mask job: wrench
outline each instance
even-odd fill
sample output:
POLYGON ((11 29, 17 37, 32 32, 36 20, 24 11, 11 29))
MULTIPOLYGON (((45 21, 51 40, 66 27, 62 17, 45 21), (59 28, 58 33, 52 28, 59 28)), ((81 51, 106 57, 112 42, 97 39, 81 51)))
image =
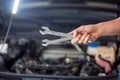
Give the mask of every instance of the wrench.
POLYGON ((50 35, 61 36, 61 37, 65 36, 65 38, 58 39, 54 40, 50 40, 46 39, 42 40, 43 44, 41 45, 46 46, 47 46, 51 44, 54 44, 66 41, 71 40, 73 38, 72 35, 65 33, 54 31, 51 30, 47 27, 43 26, 42 29, 44 29, 44 31, 40 30, 39 32, 43 35, 50 34, 50 35))

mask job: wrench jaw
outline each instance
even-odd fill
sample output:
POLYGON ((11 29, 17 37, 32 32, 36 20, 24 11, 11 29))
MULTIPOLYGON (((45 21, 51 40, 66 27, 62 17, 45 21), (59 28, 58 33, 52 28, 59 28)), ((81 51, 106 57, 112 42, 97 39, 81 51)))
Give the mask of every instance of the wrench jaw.
POLYGON ((43 43, 42 46, 48 46, 50 44, 47 44, 43 43))
POLYGON ((43 35, 45 35, 45 32, 40 30, 39 32, 43 35))
POLYGON ((42 26, 42 29, 45 31, 40 30, 39 32, 43 35, 48 34, 48 33, 50 30, 48 27, 42 26))
POLYGON ((46 31, 46 32, 51 30, 47 27, 46 26, 42 26, 42 29, 46 31))
POLYGON ((50 44, 48 42, 50 41, 48 39, 44 39, 43 41, 42 39, 42 45, 44 46, 48 46, 50 44))

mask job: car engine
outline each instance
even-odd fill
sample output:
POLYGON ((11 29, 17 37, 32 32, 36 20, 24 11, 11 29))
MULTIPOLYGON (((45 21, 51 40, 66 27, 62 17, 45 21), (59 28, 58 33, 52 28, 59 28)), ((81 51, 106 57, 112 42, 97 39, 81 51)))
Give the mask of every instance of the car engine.
POLYGON ((48 75, 65 76, 75 76, 82 77, 99 76, 106 76, 117 75, 117 68, 112 67, 112 71, 109 73, 105 73, 104 69, 98 65, 95 61, 94 57, 86 54, 84 51, 84 50, 86 47, 86 45, 79 45, 84 49, 80 49, 84 52, 81 52, 81 53, 76 50, 73 45, 66 43, 67 44, 54 45, 46 47, 41 46, 41 41, 38 39, 28 39, 23 38, 19 39, 9 39, 7 42, 9 46, 6 54, 2 54, 2 51, 0 57, 1 70, 2 70, 14 73, 21 74, 25 74, 32 75, 36 74, 41 75, 48 75))

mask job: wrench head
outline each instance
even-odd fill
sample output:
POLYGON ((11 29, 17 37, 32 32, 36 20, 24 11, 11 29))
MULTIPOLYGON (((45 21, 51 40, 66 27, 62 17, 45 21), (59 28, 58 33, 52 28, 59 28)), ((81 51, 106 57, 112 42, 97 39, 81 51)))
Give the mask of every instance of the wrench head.
POLYGON ((44 39, 43 41, 42 39, 42 45, 44 46, 48 46, 49 44, 49 40, 48 39, 44 39))
POLYGON ((43 35, 45 35, 45 31, 40 31, 42 30, 38 31, 43 35))
POLYGON ((40 30, 39 32, 43 35, 47 34, 50 30, 48 27, 42 26, 42 29, 45 31, 40 30))
POLYGON ((48 46, 48 44, 44 44, 43 42, 42 46, 48 46))
POLYGON ((42 26, 42 29, 46 30, 44 31, 49 31, 50 29, 48 27, 44 26, 42 26))

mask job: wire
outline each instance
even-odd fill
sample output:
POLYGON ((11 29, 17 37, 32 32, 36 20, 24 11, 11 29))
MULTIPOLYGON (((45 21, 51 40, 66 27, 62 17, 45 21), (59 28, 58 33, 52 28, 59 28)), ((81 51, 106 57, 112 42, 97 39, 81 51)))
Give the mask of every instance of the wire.
POLYGON ((6 42, 8 38, 9 33, 12 25, 13 19, 13 14, 11 14, 10 19, 10 20, 6 34, 3 41, 3 44, 1 47, 0 52, 1 52, 5 44, 4 43, 6 43, 6 42))
POLYGON ((5 43, 6 42, 11 28, 13 20, 13 13, 11 16, 9 25, 4 39, 3 43, 5 43))

